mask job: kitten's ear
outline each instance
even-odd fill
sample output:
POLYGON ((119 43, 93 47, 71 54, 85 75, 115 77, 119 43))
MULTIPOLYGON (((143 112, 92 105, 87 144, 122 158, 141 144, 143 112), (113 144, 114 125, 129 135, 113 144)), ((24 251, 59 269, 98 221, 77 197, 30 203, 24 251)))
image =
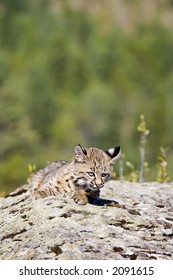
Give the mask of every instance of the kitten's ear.
POLYGON ((84 162, 85 158, 86 160, 87 153, 86 149, 82 148, 80 144, 78 144, 75 148, 75 160, 78 162, 84 162))
POLYGON ((118 147, 111 148, 105 151, 106 154, 110 157, 111 161, 111 163, 113 163, 117 160, 121 153, 121 151, 120 146, 116 146, 118 147))

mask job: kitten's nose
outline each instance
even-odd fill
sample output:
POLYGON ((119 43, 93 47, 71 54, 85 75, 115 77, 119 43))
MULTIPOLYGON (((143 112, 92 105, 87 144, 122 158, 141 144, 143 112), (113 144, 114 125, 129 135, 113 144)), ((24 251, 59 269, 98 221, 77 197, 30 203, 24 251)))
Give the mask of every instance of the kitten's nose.
POLYGON ((98 184, 100 185, 95 184, 91 184, 91 188, 94 190, 98 190, 102 188, 103 188, 104 184, 98 184))

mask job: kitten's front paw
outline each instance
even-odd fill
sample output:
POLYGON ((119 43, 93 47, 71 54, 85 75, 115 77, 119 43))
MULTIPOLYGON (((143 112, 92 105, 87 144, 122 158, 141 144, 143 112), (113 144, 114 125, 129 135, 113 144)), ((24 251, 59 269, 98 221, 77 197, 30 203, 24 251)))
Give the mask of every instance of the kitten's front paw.
POLYGON ((73 197, 73 198, 75 202, 76 203, 80 205, 84 205, 88 203, 88 197, 84 194, 75 194, 73 197))

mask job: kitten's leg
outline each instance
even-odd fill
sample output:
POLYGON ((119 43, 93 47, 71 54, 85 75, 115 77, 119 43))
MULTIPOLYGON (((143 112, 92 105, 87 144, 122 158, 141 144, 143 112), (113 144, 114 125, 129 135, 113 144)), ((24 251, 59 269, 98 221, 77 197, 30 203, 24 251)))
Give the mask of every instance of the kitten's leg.
POLYGON ((57 196, 61 194, 59 190, 54 186, 50 186, 46 184, 47 185, 44 185, 40 187, 36 188, 32 191, 32 195, 31 196, 36 199, 41 198, 43 198, 49 196, 57 196))
POLYGON ((76 190, 72 197, 77 204, 84 205, 88 203, 88 197, 85 191, 86 190, 78 189, 80 190, 76 190))
POLYGON ((32 191, 31 197, 36 199, 41 198, 43 198, 49 196, 49 195, 46 189, 40 188, 41 189, 36 189, 32 191))

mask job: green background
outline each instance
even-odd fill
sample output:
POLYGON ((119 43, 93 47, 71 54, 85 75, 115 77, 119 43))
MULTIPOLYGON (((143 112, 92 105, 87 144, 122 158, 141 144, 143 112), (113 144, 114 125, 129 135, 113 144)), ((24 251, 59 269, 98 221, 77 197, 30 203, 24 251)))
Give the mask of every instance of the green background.
POLYGON ((72 159, 75 145, 79 143, 84 146, 94 146, 105 149, 120 144, 127 160, 131 161, 139 170, 139 133, 137 129, 140 114, 144 114, 150 132, 147 145, 146 158, 151 168, 146 180, 156 180, 156 165, 160 146, 169 147, 168 162, 168 168, 171 172, 173 161, 173 50, 173 1, 89 1, 0 0, 0 191, 9 191, 26 182, 29 173, 27 168, 28 164, 36 164, 37 168, 45 166, 48 162, 58 159, 72 159))

